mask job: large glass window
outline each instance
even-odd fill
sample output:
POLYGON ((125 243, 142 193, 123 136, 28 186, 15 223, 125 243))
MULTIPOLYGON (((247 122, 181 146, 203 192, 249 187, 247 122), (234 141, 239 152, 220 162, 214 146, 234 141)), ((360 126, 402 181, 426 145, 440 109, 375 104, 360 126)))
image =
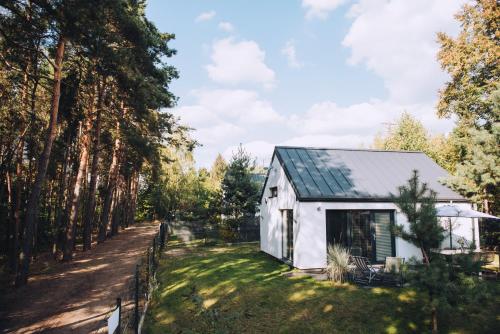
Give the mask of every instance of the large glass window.
POLYGON ((374 261, 384 261, 386 256, 394 256, 394 238, 391 232, 390 226, 393 212, 389 211, 361 210, 326 210, 326 230, 327 244, 334 245, 332 244, 339 243, 350 249, 352 255, 364 256, 369 258, 374 261))

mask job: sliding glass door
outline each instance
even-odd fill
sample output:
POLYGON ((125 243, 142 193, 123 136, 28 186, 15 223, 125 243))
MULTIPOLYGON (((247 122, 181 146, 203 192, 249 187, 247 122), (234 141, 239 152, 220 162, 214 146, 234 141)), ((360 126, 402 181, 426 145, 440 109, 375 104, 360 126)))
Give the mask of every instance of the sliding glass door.
POLYGON ((332 245, 338 243, 350 249, 352 255, 368 257, 373 261, 384 261, 386 257, 395 255, 394 242, 394 237, 391 232, 390 225, 393 218, 393 211, 359 210, 326 210, 326 231, 327 245, 332 245))

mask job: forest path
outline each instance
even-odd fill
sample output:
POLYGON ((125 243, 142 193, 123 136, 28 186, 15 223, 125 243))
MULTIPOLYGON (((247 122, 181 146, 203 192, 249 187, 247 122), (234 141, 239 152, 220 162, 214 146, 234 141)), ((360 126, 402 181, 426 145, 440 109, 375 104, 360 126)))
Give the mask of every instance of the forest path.
POLYGON ((135 264, 151 242, 154 234, 158 231, 158 224, 149 223, 133 226, 123 230, 117 235, 87 252, 77 252, 72 262, 62 263, 56 263, 46 272, 35 271, 31 274, 28 285, 16 290, 4 296, 3 304, 0 309, 0 332, 5 333, 88 333, 101 331, 106 324, 106 317, 115 304, 117 297, 122 297, 125 305, 131 303, 125 297, 128 293, 128 288, 134 273, 135 264))

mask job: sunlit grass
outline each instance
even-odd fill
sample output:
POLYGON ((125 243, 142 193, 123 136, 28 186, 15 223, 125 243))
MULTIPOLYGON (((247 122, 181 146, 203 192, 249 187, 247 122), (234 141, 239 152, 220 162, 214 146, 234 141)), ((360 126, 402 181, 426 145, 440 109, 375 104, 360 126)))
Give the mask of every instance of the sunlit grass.
MULTIPOLYGON (((258 251, 258 245, 222 246, 204 247, 201 241, 186 243, 170 242, 167 248, 174 256, 165 255, 161 262, 158 276, 160 287, 152 304, 146 323, 146 333, 364 333, 425 333, 429 325, 428 316, 421 310, 422 300, 414 290, 388 287, 364 288, 349 284, 337 284, 330 282, 318 282, 309 277, 286 277, 283 273, 290 271, 289 267, 258 251)), ((462 314, 450 312, 442 323, 446 333, 486 333, 498 328, 498 304, 486 305, 480 310, 468 310, 467 318, 462 314), (477 311, 473 316, 470 311, 477 311)))

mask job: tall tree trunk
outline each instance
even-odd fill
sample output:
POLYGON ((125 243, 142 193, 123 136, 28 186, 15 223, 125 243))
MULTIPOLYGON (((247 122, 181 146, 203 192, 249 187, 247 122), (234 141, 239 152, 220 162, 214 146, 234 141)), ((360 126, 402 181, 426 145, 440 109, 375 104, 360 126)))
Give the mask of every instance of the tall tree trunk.
POLYGON ((438 332, 438 325, 437 312, 436 307, 433 306, 431 310, 431 316, 432 328, 432 332, 433 334, 437 334, 438 332))
MULTIPOLYGON (((12 184, 10 172, 8 169, 5 173, 6 184, 7 192, 7 204, 6 211, 7 215, 6 220, 8 230, 12 225, 10 222, 11 222, 12 218, 11 207, 12 209, 12 184)), ((4 241, 9 241, 8 239, 4 241)), ((8 231, 9 235, 10 231, 8 231)), ((8 238, 8 234, 6 237, 8 238)), ((2 252, 4 251, 2 248, 2 252)))
POLYGON ((131 186, 131 192, 129 209, 128 218, 128 224, 134 224, 135 220, 135 215, 137 203, 139 177, 139 175, 138 171, 134 171, 132 175, 131 186))
POLYGON ((119 170, 119 158, 121 147, 121 143, 119 133, 119 123, 117 120, 116 127, 116 136, 114 146, 112 161, 110 166, 107 187, 104 200, 100 222, 98 240, 98 242, 102 242, 105 240, 110 218, 111 204, 114 191, 119 170))
POLYGON ((58 183, 58 193, 56 202, 56 207, 55 220, 53 234, 53 243, 52 252, 55 257, 57 257, 57 253, 60 242, 60 237, 62 226, 62 221, 64 216, 65 210, 65 193, 66 186, 68 182, 68 174, 67 170, 70 163, 71 157, 71 136, 68 132, 66 143, 66 146, 64 155, 64 159, 58 183))
POLYGON ((59 107, 60 90, 61 86, 62 68, 65 44, 65 38, 61 35, 58 41, 54 63, 54 79, 52 95, 50 119, 43 151, 39 161, 38 170, 27 205, 24 227, 22 251, 20 255, 20 260, 21 266, 16 278, 16 286, 21 286, 27 283, 32 250, 32 242, 35 222, 38 214, 38 201, 45 178, 49 162, 52 146, 57 134, 57 122, 59 107))
MULTIPOLYGON (((20 135, 20 142, 18 146, 16 164, 16 179, 15 202, 13 208, 11 234, 9 237, 9 262, 10 268, 13 273, 17 273, 18 267, 19 234, 20 220, 20 214, 22 197, 23 183, 23 163, 24 147, 25 143, 24 134, 20 135)), ((23 86, 21 96, 21 101, 27 110, 29 107, 28 91, 29 79, 29 74, 31 66, 30 60, 34 57, 30 56, 23 74, 23 86)), ((31 126, 25 122, 26 131, 31 126)), ((28 21, 32 17, 28 15, 28 21)), ((36 90, 36 85, 32 88, 36 90)), ((30 131, 31 134, 34 131, 30 131)))
POLYGON ((83 234, 83 250, 86 251, 91 249, 92 237, 92 227, 95 213, 96 199, 96 195, 99 161, 100 143, 101 121, 101 114, 103 106, 104 96, 104 81, 99 89, 95 123, 95 132, 93 145, 93 149, 91 171, 91 177, 89 187, 88 200, 84 211, 83 234))
POLYGON ((121 191, 119 186, 118 185, 115 189, 112 204, 112 209, 111 218, 112 216, 111 225, 111 236, 114 236, 118 234, 119 221, 120 217, 121 203, 121 191))
POLYGON ((13 218, 14 218, 13 223, 11 246, 9 258, 10 260, 10 267, 13 273, 17 273, 18 267, 18 257, 19 243, 20 221, 20 214, 22 202, 22 190, 23 186, 22 177, 22 164, 23 160, 24 144, 22 144, 19 150, 16 165, 16 181, 15 204, 13 218))
POLYGON ((129 227, 130 217, 131 206, 132 194, 132 187, 134 174, 133 170, 132 173, 127 177, 126 182, 126 190, 124 194, 123 205, 123 221, 125 228, 129 227))
POLYGON ((79 165, 74 184, 69 213, 69 219, 66 231, 66 237, 63 255, 63 261, 67 261, 72 260, 72 255, 74 247, 75 237, 75 233, 78 215, 81 196, 81 191, 83 179, 86 175, 88 160, 90 137, 90 133, 92 125, 91 115, 91 111, 86 118, 83 133, 80 139, 80 148, 79 165))

